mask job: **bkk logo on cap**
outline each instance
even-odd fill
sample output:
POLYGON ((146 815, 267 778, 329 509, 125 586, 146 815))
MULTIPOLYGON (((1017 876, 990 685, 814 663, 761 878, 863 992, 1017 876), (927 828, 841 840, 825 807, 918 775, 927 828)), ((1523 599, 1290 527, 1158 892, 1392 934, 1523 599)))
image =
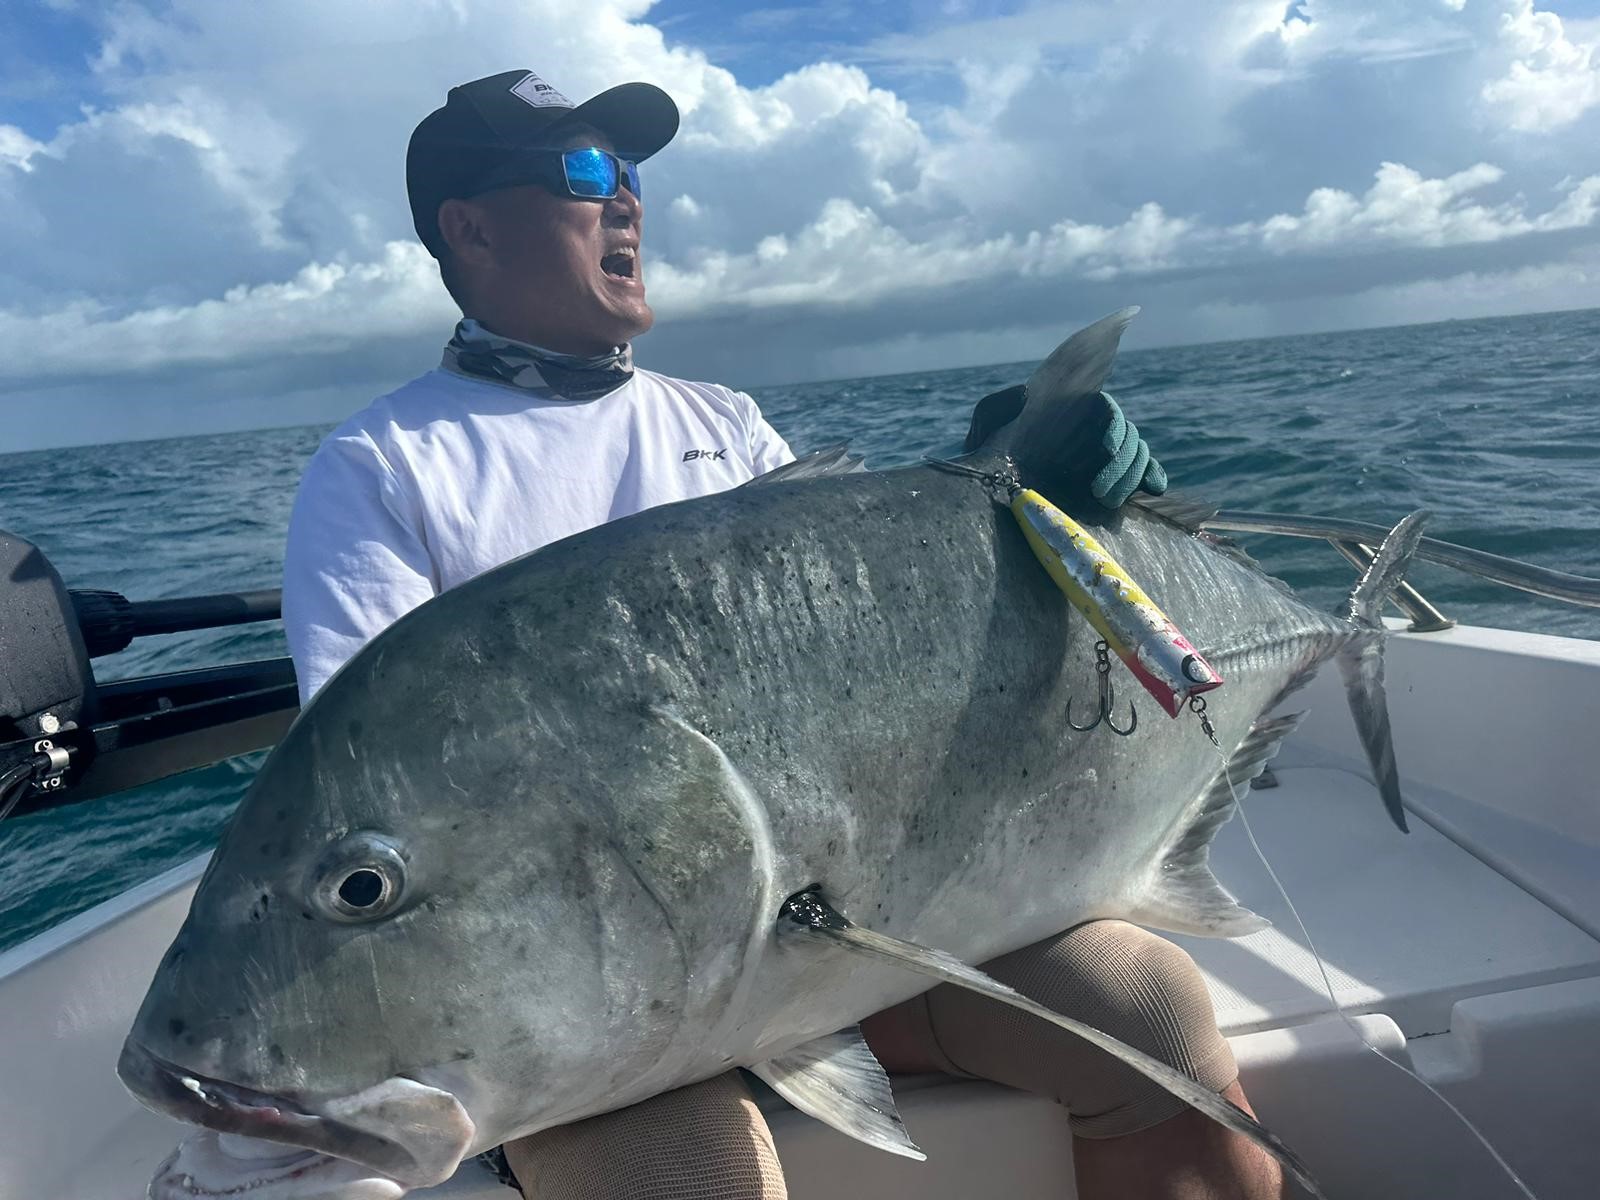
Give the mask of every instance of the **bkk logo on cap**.
POLYGON ((532 107, 575 107, 564 95, 533 73, 530 73, 508 90, 532 107))

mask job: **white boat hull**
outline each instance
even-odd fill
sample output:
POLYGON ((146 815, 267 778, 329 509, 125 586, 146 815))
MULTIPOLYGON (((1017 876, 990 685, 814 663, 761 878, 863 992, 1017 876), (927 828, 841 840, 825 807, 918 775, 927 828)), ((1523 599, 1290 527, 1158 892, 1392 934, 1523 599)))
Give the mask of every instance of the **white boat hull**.
MULTIPOLYGON (((1333 671, 1291 703, 1312 713, 1275 764, 1282 785, 1246 800, 1249 822, 1316 939, 1340 1001, 1371 1041, 1412 1066, 1473 1119, 1543 1200, 1589 1200, 1600 1187, 1600 911, 1600 643, 1471 629, 1391 639, 1388 684, 1398 755, 1415 821, 1409 839, 1394 832, 1366 775, 1333 671)), ((1220 878, 1275 928, 1232 942, 1179 938, 1203 966, 1259 1116, 1305 1157, 1334 1198, 1497 1200, 1518 1194, 1468 1132, 1417 1082, 1370 1052, 1329 1008, 1313 959, 1237 821, 1224 830, 1213 855, 1220 878)), ((182 865, 0 956, 0 1200, 135 1200, 185 1128, 140 1109, 115 1078, 116 1055, 154 968, 184 915, 204 858, 182 865)), ((1070 1145, 1063 1113, 1047 1102, 983 1084, 917 1078, 900 1082, 902 1113, 929 1161, 921 1165, 873 1151, 774 1103, 769 1113, 795 1200, 1071 1196, 1070 1145)), ((431 1194, 501 1200, 509 1194, 471 1163, 431 1194)))

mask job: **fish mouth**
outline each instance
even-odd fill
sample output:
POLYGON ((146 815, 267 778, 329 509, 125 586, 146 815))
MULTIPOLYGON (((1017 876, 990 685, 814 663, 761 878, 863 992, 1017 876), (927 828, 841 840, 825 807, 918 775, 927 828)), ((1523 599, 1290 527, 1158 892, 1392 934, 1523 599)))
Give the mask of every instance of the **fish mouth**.
POLYGON ((306 1150, 201 1128, 183 1140, 156 1171, 147 1189, 147 1200, 398 1200, 410 1190, 408 1185, 348 1161, 306 1150))
POLYGON ((452 1176, 476 1130, 455 1097, 405 1078, 386 1081, 371 1090, 311 1107, 287 1096, 264 1093, 233 1082, 204 1075, 162 1059, 129 1038, 118 1063, 118 1074, 135 1098, 153 1110, 220 1133, 273 1142, 357 1164, 414 1187, 436 1184, 452 1176), (390 1125, 405 1134, 392 1138, 362 1125, 390 1125))

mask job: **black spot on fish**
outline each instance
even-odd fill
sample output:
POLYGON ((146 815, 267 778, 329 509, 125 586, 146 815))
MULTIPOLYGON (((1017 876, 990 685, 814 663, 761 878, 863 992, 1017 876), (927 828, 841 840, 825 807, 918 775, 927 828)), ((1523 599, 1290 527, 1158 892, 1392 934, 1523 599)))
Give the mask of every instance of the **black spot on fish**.
POLYGON ((186 1026, 185 1022, 178 1018, 171 1018, 168 1023, 169 1034, 175 1038, 179 1037, 185 1032, 186 1026))
POLYGON ((282 1065, 286 1060, 286 1055, 280 1044, 274 1042, 269 1045, 267 1049, 267 1053, 270 1060, 274 1065, 282 1065))

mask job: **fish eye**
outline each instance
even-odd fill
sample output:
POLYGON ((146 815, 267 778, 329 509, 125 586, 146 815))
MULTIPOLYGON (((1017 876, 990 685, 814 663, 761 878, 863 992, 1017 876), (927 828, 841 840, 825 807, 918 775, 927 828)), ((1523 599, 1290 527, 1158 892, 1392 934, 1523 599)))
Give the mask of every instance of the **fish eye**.
POLYGON ((367 909, 380 902, 387 885, 382 875, 370 869, 362 868, 347 875, 338 887, 339 898, 352 909, 367 909))
POLYGON ((350 834, 331 845, 313 868, 310 884, 310 897, 313 907, 328 918, 347 923, 371 921, 394 912, 403 898, 406 882, 406 861, 397 845, 381 834, 361 831, 350 834))

